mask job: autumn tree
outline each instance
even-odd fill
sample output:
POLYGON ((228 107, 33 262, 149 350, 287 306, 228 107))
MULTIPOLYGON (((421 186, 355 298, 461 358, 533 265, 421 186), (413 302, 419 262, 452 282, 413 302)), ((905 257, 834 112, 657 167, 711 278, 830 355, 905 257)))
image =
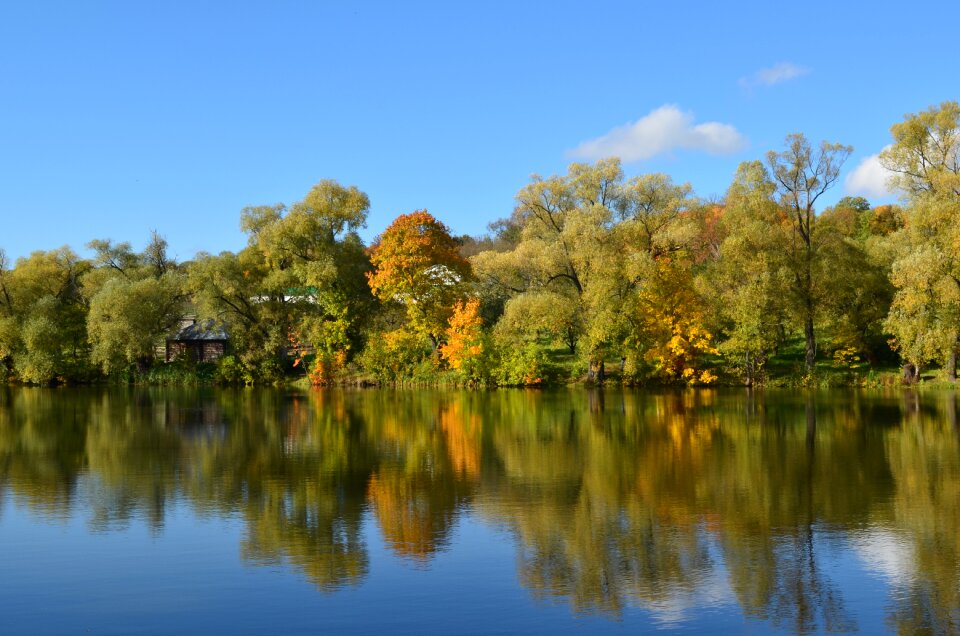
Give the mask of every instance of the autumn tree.
POLYGON ((479 312, 480 308, 479 298, 472 298, 464 302, 458 300, 449 319, 449 324, 446 334, 446 343, 440 346, 440 354, 449 366, 454 370, 470 385, 476 385, 483 381, 488 371, 484 363, 489 348, 485 341, 482 319, 479 312))
POLYGON ((894 143, 880 155, 880 161, 894 175, 890 182, 902 192, 908 205, 905 215, 905 227, 894 236, 892 243, 897 249, 897 258, 893 266, 893 282, 897 290, 886 324, 895 337, 897 346, 906 359, 918 364, 938 359, 944 361, 948 377, 955 381, 960 336, 957 326, 960 315, 960 260, 957 256, 960 234, 956 221, 960 208, 960 105, 954 101, 948 101, 917 114, 908 114, 903 121, 891 127, 894 143))
MULTIPOLYGON (((519 237, 515 248, 508 251, 486 251, 471 259, 480 279, 507 291, 516 298, 531 294, 574 309, 575 319, 563 321, 576 332, 561 336, 568 345, 573 341, 582 346, 593 376, 601 367, 607 335, 604 331, 604 294, 594 286, 601 284, 601 270, 619 267, 615 247, 610 239, 609 229, 623 176, 619 160, 603 160, 594 165, 572 163, 567 174, 545 178, 536 175, 517 195, 512 224, 519 228, 519 237)), ((540 329, 535 321, 529 328, 540 329)))
MULTIPOLYGON (((647 174, 625 180, 619 160, 610 158, 592 165, 573 163, 565 176, 536 177, 519 192, 510 227, 519 229, 513 249, 484 251, 471 258, 481 282, 510 296, 497 332, 511 336, 515 342, 544 334, 586 358, 589 379, 602 382, 605 374, 604 361, 608 355, 643 357, 647 349, 667 343, 675 334, 649 329, 663 308, 657 295, 667 289, 657 283, 657 274, 686 266, 692 230, 688 213, 693 206, 689 184, 674 184, 666 174, 647 174)), ((670 274, 672 282, 680 279, 670 274)))
POLYGON ((820 197, 836 183, 842 166, 853 149, 849 146, 823 142, 815 149, 803 134, 795 133, 786 138, 785 149, 779 152, 769 151, 767 159, 780 203, 789 216, 792 233, 791 240, 784 248, 791 272, 792 283, 790 288, 794 312, 802 324, 806 344, 805 365, 807 373, 813 372, 817 348, 815 321, 823 298, 822 294, 823 286, 818 284, 816 270, 818 265, 816 204, 820 197))
POLYGON ((616 301, 607 305, 609 314, 605 323, 613 329, 614 339, 619 344, 621 367, 627 379, 640 380, 645 373, 669 382, 710 383, 716 378, 701 365, 704 355, 715 353, 712 334, 705 325, 705 305, 695 286, 695 246, 701 205, 693 199, 690 184, 676 184, 665 174, 649 174, 635 177, 625 183, 617 204, 616 223, 612 229, 613 244, 622 256, 622 270, 605 272, 603 295, 616 301))
POLYGON ((441 342, 455 303, 463 297, 464 285, 471 274, 470 263, 459 254, 459 245, 451 235, 448 228, 424 210, 398 216, 385 231, 375 239, 369 250, 369 258, 375 269, 366 275, 370 288, 375 296, 385 303, 398 303, 403 306, 409 323, 413 330, 428 337, 436 348, 441 342))
POLYGON ((907 195, 910 201, 929 195, 959 198, 960 194, 960 104, 956 101, 946 101, 938 106, 932 106, 920 113, 906 115, 904 121, 893 125, 890 130, 894 143, 880 154, 880 163, 894 174, 892 184, 907 195))

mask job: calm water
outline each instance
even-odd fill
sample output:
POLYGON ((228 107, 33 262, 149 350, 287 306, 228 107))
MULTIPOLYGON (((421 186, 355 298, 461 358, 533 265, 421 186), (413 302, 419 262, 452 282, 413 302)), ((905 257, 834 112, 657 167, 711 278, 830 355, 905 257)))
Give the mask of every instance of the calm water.
POLYGON ((0 633, 369 632, 463 633, 840 632, 958 633, 960 629, 960 440, 955 393, 638 392, 435 392, 107 391, 0 389, 0 633))

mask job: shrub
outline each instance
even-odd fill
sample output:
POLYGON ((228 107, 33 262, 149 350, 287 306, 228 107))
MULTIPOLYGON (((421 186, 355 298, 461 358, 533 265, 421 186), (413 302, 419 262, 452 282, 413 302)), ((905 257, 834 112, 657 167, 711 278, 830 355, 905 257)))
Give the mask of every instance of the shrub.
POLYGON ((499 386, 542 386, 555 381, 557 377, 557 369, 551 362, 546 348, 536 343, 530 343, 520 346, 513 346, 503 343, 499 348, 499 360, 494 370, 494 379, 499 386))
POLYGON ((421 376, 423 363, 432 364, 430 359, 432 350, 428 340, 423 336, 404 329, 398 329, 387 332, 378 332, 370 335, 365 348, 359 357, 362 367, 380 382, 395 382, 414 377, 419 369, 421 376))

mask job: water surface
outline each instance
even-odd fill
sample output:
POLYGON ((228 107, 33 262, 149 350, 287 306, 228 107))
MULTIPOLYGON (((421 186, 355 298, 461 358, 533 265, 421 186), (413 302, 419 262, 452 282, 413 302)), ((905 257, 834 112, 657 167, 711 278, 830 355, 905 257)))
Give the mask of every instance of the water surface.
POLYGON ((0 389, 0 630, 5 633, 338 632, 495 633, 536 632, 959 633, 960 625, 960 442, 955 393, 923 393, 687 391, 654 393, 613 391, 339 392, 0 389))

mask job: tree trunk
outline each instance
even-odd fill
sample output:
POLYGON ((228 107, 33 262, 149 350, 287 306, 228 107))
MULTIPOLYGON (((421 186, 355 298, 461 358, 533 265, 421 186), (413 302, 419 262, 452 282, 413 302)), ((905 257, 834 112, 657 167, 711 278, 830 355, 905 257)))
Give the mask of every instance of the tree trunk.
POLYGON ((805 367, 808 374, 812 373, 814 369, 816 353, 816 343, 812 311, 807 314, 805 325, 805 338, 806 342, 805 367))
POLYGON ((952 382, 957 382, 957 349, 955 345, 949 352, 946 364, 946 371, 948 380, 952 382))
POLYGON ((917 383, 919 379, 919 370, 917 366, 909 362, 904 365, 902 382, 907 385, 912 385, 917 383))
POLYGON ((568 347, 570 354, 575 354, 577 341, 576 334, 572 328, 567 330, 566 338, 568 347))
POLYGON ((605 379, 604 361, 590 360, 588 368, 588 380, 602 385, 605 379))
POLYGON ((753 381, 753 367, 751 359, 750 353, 751 352, 747 351, 745 357, 746 379, 746 387, 752 387, 753 381))

